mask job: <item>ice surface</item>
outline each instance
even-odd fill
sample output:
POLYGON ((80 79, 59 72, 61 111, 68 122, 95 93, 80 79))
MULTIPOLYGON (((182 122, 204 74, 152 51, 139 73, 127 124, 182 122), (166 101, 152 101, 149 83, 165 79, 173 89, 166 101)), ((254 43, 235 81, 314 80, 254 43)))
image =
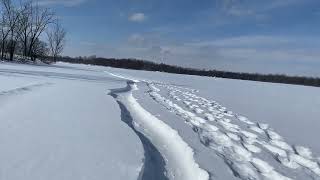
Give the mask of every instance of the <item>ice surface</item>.
POLYGON ((141 180, 152 179, 266 179, 320 179, 320 168, 319 164, 320 146, 317 139, 320 126, 318 119, 320 103, 318 88, 202 77, 182 75, 173 75, 164 73, 126 70, 94 66, 59 63, 54 66, 34 66, 5 63, 0 65, 0 118, 1 122, 0 131, 0 179, 137 179, 141 180))
MULTIPOLYGON (((112 179, 138 179, 141 170, 144 157, 141 142, 137 137, 120 119, 120 112, 112 97, 107 95, 107 89, 123 86, 125 82, 107 81, 104 83, 80 80, 66 80, 62 75, 58 78, 44 77, 42 73, 37 76, 36 71, 42 71, 46 69, 39 67, 27 66, 30 71, 34 71, 33 76, 19 73, 21 66, 15 65, 6 67, 11 68, 15 73, 0 74, 1 89, 0 96, 0 179, 21 180, 52 180, 87 179, 97 180, 112 179)), ((59 73, 74 74, 73 69, 62 70, 50 69, 59 73)), ((94 75, 87 71, 82 71, 82 77, 94 75)), ((102 78, 105 73, 101 73, 102 78)))
MULTIPOLYGON (((202 92, 195 90, 195 86, 189 81, 179 81, 180 85, 171 84, 175 82, 169 78, 171 75, 162 74, 153 79, 145 73, 141 72, 144 76, 136 76, 136 78, 140 77, 140 82, 146 83, 147 90, 151 98, 169 111, 174 113, 188 124, 197 135, 201 143, 215 152, 217 156, 221 156, 235 176, 242 179, 319 179, 317 158, 313 156, 312 149, 303 147, 295 149, 296 139, 281 135, 283 133, 275 130, 279 128, 271 121, 272 125, 256 120, 252 120, 242 115, 245 113, 237 114, 235 110, 230 111, 227 107, 221 105, 214 99, 197 95, 202 92), (210 131, 208 125, 214 125, 214 130, 210 131), (188 90, 185 86, 188 86, 188 90)), ((303 144, 312 144, 318 146, 309 138, 303 135, 304 139, 303 144)), ((299 131, 293 132, 289 135, 295 135, 301 137, 299 131)), ((121 70, 116 70, 119 73, 134 75, 129 72, 124 72, 121 70)), ((276 89, 279 85, 270 83, 270 88, 274 85, 276 89)), ((290 129, 290 123, 287 123, 287 129, 290 129)), ((311 90, 313 87, 304 87, 311 90)), ((316 128, 312 127, 313 131, 316 132, 316 128)), ((296 86, 285 85, 291 87, 296 88, 296 86)), ((206 163, 200 162, 200 166, 206 163)), ((172 75, 172 77, 177 77, 177 75, 172 75)), ((316 100, 311 102, 318 103, 316 100)), ((220 78, 219 81, 225 81, 220 78)), ((319 148, 314 150, 318 152, 319 148)), ((264 83, 265 86, 269 83, 264 83)), ((213 94, 214 97, 218 94, 213 94)))

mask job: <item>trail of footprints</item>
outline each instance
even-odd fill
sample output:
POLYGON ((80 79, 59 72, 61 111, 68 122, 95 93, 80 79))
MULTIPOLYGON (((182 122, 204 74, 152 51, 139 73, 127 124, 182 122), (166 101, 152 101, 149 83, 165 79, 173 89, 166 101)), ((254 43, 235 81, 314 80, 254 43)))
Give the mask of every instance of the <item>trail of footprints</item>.
POLYGON ((305 147, 292 145, 288 144, 282 137, 266 124, 253 122, 248 119, 229 110, 218 103, 196 95, 197 90, 177 86, 158 83, 147 83, 150 89, 149 94, 153 99, 184 119, 187 124, 189 124, 198 135, 202 144, 215 151, 215 153, 223 159, 235 176, 245 180, 258 179, 283 180, 296 179, 320 179, 320 160, 313 157, 311 150, 305 147), (274 162, 270 165, 270 160, 271 158, 274 162))

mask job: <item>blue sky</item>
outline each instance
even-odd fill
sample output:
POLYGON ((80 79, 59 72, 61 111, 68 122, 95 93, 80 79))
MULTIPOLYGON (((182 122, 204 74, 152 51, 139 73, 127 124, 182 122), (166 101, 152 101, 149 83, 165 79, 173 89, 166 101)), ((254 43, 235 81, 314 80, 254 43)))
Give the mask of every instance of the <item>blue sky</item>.
POLYGON ((51 7, 56 10, 68 32, 68 40, 64 54, 72 56, 86 56, 95 55, 105 57, 125 58, 130 57, 191 67, 210 69, 209 68, 237 71, 271 73, 280 73, 304 75, 320 76, 320 0, 314 0, 199 0, 84 0, 40 0, 42 5, 51 7))

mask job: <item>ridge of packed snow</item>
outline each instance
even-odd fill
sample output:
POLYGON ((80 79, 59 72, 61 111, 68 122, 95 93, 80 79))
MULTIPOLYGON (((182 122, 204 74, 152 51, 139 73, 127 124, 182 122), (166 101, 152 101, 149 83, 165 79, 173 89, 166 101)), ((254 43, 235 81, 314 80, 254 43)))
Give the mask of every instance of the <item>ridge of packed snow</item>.
POLYGON ((193 157, 194 153, 192 149, 183 140, 176 131, 162 121, 157 118, 143 108, 132 95, 132 91, 134 91, 138 89, 135 83, 129 80, 127 88, 123 88, 112 90, 110 92, 117 95, 116 99, 126 106, 132 116, 134 120, 134 128, 142 133, 149 138, 154 145, 160 152, 166 160, 166 174, 169 179, 182 180, 209 180, 209 174, 205 170, 201 169, 195 161, 193 157))

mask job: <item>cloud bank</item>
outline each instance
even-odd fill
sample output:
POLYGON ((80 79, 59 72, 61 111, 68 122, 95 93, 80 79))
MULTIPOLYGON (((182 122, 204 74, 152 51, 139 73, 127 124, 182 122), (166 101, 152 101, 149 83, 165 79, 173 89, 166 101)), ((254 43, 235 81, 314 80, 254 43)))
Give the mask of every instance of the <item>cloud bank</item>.
POLYGON ((128 18, 129 21, 136 22, 144 22, 147 18, 147 16, 143 13, 133 13, 135 14, 131 14, 128 18))

